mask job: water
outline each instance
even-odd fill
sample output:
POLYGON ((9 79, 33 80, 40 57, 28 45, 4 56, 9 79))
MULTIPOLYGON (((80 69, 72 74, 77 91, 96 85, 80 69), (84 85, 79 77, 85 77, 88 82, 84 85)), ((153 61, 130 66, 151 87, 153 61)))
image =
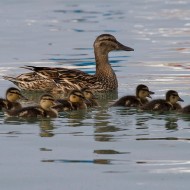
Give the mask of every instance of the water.
MULTIPOLYGON (((102 107, 80 112, 76 111, 67 113, 62 113, 58 119, 28 120, 6 118, 0 112, 0 148, 1 152, 0 167, 0 189, 38 189, 42 190, 53 189, 126 189, 188 189, 189 184, 190 162, 189 145, 190 117, 172 113, 162 115, 142 112, 120 108, 110 108, 109 104, 118 96, 109 96, 112 98, 100 100, 102 107)), ((190 51, 189 47, 190 19, 190 2, 186 0, 158 0, 124 1, 120 0, 103 1, 92 1, 80 0, 76 1, 46 0, 23 1, 0 0, 0 23, 0 64, 1 70, 0 75, 17 75, 27 71, 18 67, 25 65, 54 66, 61 66, 80 69, 93 74, 95 69, 94 57, 92 44, 97 36, 103 33, 109 33, 113 35, 122 43, 135 49, 135 52, 110 52, 110 60, 119 80, 118 97, 128 94, 133 94, 137 85, 141 83, 148 85, 151 90, 156 92, 153 98, 162 97, 168 89, 173 89, 178 91, 180 95, 185 101, 182 106, 190 104, 189 91, 189 67, 190 51)), ((10 82, 0 79, 1 89, 0 95, 4 96, 5 91, 8 87, 13 86, 10 82)))

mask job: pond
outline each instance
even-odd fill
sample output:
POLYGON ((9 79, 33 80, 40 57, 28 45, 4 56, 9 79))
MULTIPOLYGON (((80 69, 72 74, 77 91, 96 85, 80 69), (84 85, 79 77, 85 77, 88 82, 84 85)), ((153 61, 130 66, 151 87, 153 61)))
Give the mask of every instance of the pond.
MULTIPOLYGON (((164 97, 166 91, 172 89, 179 92, 180 97, 184 99, 182 106, 190 104, 189 92, 190 44, 190 2, 186 0, 140 0, 128 1, 118 0, 103 1, 99 0, 95 1, 80 0, 76 1, 52 0, 36 0, 32 1, 18 0, 1 0, 0 22, 1 26, 0 31, 0 71, 1 97, 4 97, 5 92, 8 87, 15 86, 11 82, 3 80, 2 76, 6 75, 15 76, 29 71, 20 67, 27 65, 74 68, 93 74, 95 70, 93 43, 97 36, 104 33, 112 34, 122 43, 130 47, 134 48, 135 52, 111 52, 109 56, 110 62, 117 76, 119 83, 118 93, 102 96, 99 100, 101 108, 91 108, 85 111, 74 111, 62 113, 58 118, 50 119, 25 120, 5 117, 1 111, 0 116, 0 144, 1 156, 0 187, 7 190, 16 189, 38 189, 42 190, 53 189, 77 189, 86 190, 107 189, 112 190, 118 189, 122 190, 131 189, 135 190, 152 189, 189 189, 190 160, 189 147, 190 117, 174 113, 161 114, 141 112, 135 109, 130 109, 108 106, 119 97, 135 93, 135 89, 138 84, 146 84, 154 93, 153 98, 164 97)), ((29 99, 34 94, 28 94, 29 99)))

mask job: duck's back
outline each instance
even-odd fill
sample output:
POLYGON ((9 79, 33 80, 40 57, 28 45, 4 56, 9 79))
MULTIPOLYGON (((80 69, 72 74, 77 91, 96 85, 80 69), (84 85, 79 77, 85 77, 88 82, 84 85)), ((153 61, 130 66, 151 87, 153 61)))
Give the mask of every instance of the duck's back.
POLYGON ((141 101, 136 96, 128 95, 126 96, 125 96, 116 101, 112 106, 118 106, 133 107, 137 107, 142 105, 141 101))
POLYGON ((163 99, 155 99, 157 100, 153 100, 146 104, 142 106, 141 107, 142 110, 159 111, 168 111, 172 109, 173 107, 172 105, 165 100, 163 99))
POLYGON ((183 107, 181 111, 181 112, 185 114, 189 114, 190 112, 190 105, 186 105, 188 106, 183 107))
POLYGON ((4 110, 8 116, 24 117, 38 117, 38 116, 42 117, 46 117, 46 113, 42 108, 38 107, 30 106, 32 107, 27 107, 16 110, 4 110))

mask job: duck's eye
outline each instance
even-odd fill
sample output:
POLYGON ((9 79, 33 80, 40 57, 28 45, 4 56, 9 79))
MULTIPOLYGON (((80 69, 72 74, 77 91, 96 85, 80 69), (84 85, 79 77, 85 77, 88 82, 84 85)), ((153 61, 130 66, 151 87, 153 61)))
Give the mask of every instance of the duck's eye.
POLYGON ((75 99, 76 97, 76 95, 74 95, 71 97, 75 99))

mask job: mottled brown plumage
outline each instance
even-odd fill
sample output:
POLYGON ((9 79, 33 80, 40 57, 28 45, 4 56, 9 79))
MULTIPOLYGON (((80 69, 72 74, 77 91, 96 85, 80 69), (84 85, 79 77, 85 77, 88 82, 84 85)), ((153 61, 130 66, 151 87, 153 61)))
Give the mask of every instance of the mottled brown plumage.
POLYGON ((109 34, 102 34, 95 39, 94 46, 94 51, 96 63, 96 71, 95 75, 90 75, 82 71, 74 69, 59 68, 41 67, 29 66, 25 66, 25 68, 34 71, 29 73, 23 74, 15 78, 6 76, 3 78, 12 82, 22 89, 29 90, 46 90, 61 89, 65 93, 69 90, 76 89, 80 89, 85 87, 89 87, 89 88, 99 92, 103 92, 112 90, 116 90, 118 87, 118 83, 117 78, 108 60, 108 52, 115 50, 134 51, 134 49, 123 45, 117 41, 115 37, 109 34))

